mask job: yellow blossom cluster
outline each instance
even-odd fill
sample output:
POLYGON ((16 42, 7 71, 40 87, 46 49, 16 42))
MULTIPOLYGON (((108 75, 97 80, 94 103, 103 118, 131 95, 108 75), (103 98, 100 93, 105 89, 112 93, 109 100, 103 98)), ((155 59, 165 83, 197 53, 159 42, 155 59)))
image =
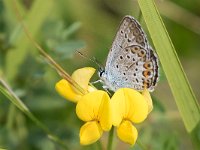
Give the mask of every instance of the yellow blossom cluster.
POLYGON ((80 137, 80 144, 85 145, 91 144, 99 140, 103 133, 103 131, 109 131, 112 126, 116 126, 117 130, 117 134, 119 138, 123 141, 132 145, 135 143, 138 136, 138 132, 133 123, 140 123, 145 120, 145 119, 153 107, 151 97, 148 91, 144 90, 142 94, 132 89, 128 88, 122 88, 117 90, 111 98, 109 96, 106 91, 98 90, 94 87, 89 85, 90 78, 91 78, 95 71, 95 69, 90 67, 87 67, 76 70, 72 75, 72 79, 78 83, 86 92, 88 93, 84 95, 71 86, 69 82, 63 79, 56 83, 56 89, 58 93, 68 100, 76 103, 76 113, 79 118, 86 123, 81 127, 79 135, 80 137))

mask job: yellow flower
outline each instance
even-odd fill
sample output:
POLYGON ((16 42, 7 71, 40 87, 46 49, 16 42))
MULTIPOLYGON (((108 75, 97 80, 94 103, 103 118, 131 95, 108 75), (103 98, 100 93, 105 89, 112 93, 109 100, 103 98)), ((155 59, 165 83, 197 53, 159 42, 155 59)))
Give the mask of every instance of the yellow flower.
POLYGON ((77 84, 88 93, 84 95, 78 91, 67 81, 63 79, 56 83, 56 89, 60 95, 69 100, 73 102, 77 102, 76 111, 78 117, 86 123, 81 127, 79 137, 80 135, 80 144, 85 145, 91 144, 97 141, 102 135, 104 131, 109 131, 112 125, 117 126, 117 134, 119 138, 123 141, 128 143, 132 145, 136 142, 138 135, 137 129, 133 125, 133 123, 139 123, 143 121, 152 110, 153 108, 151 97, 147 89, 145 89, 142 94, 132 89, 126 88, 121 88, 115 92, 111 99, 105 91, 98 90, 95 88, 88 85, 90 79, 94 73, 96 69, 89 67, 87 67, 76 70, 71 77, 77 84))
POLYGON ((147 89, 144 89, 143 93, 142 91, 142 94, 144 97, 148 105, 148 113, 150 113, 153 109, 153 104, 150 93, 149 92, 147 89))
MULTIPOLYGON (((95 71, 95 69, 91 67, 84 67, 86 68, 77 69, 77 70, 73 72, 72 76, 71 76, 74 81, 78 83, 80 87, 84 89, 84 90, 89 92, 97 90, 95 88, 88 85, 90 79, 94 73, 95 71)), ((73 87, 70 84, 67 80, 63 79, 57 82, 55 87, 58 93, 62 96, 68 100, 72 101, 73 102, 78 102, 83 95, 73 87)))
POLYGON ((112 123, 111 112, 110 99, 108 95, 105 91, 97 90, 98 91, 91 92, 83 96, 78 102, 76 108, 76 112, 78 117, 86 123, 81 127, 79 137, 80 135, 80 142, 82 145, 86 145, 91 144, 97 141, 101 136, 103 132, 104 131, 108 131, 111 129, 112 123))
POLYGON ((134 127, 132 123, 139 123, 143 121, 147 117, 149 109, 147 101, 143 95, 136 91, 132 89, 126 88, 122 88, 118 90, 117 90, 111 99, 112 115, 112 121, 114 126, 117 126, 117 134, 119 138, 123 141, 132 145, 135 143, 138 135, 137 129, 134 127))

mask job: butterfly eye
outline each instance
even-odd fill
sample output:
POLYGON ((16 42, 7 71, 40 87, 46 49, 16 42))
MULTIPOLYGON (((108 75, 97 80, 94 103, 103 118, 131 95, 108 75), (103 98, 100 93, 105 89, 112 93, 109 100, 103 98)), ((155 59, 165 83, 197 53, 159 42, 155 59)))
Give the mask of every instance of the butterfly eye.
POLYGON ((99 68, 98 74, 100 78, 101 76, 102 78, 102 76, 105 72, 106 71, 102 68, 99 68))

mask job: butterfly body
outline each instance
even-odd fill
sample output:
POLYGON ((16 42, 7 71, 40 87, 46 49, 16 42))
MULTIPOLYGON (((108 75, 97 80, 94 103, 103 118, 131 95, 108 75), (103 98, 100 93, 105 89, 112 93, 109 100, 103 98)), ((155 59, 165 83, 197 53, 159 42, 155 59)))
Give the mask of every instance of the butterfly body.
POLYGON ((149 90, 149 91, 153 91, 156 84, 158 80, 158 61, 157 56, 149 44, 146 35, 140 25, 133 17, 129 16, 125 16, 121 23, 118 31, 112 45, 107 58, 105 69, 101 72, 100 77, 106 87, 111 90, 115 91, 120 88, 132 88, 136 90, 141 91, 145 88, 149 90))

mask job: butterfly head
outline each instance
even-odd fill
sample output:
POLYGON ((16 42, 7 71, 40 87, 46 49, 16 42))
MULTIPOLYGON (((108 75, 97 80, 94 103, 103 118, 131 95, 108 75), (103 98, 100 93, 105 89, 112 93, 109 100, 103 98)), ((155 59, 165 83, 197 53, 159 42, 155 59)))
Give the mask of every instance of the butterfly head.
POLYGON ((98 71, 98 75, 103 84, 106 85, 107 81, 108 81, 107 76, 107 72, 104 67, 99 67, 98 71))
POLYGON ((98 75, 101 79, 103 77, 105 73, 105 69, 102 67, 101 66, 98 70, 98 75))

